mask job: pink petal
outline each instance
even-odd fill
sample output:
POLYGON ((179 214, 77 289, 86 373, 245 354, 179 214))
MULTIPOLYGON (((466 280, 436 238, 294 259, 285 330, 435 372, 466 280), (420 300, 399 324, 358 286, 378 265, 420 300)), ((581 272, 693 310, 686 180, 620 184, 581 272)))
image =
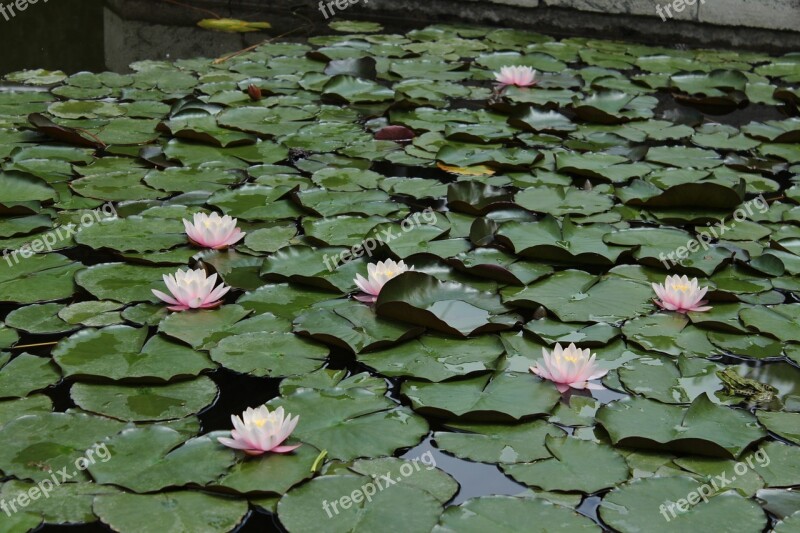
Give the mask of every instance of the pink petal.
POLYGON ((366 303, 375 303, 377 300, 377 296, 368 294, 361 294, 355 296, 355 299, 361 302, 366 303))
POLYGON ((292 451, 296 449, 302 445, 303 444, 299 444, 295 445, 289 445, 277 446, 268 451, 275 453, 287 453, 292 451))
POLYGON ((248 450, 243 450, 246 454, 252 456, 256 456, 261 455, 265 453, 265 450, 247 449, 248 450))
POLYGON ((167 303, 175 305, 179 305, 179 302, 170 296, 160 291, 151 288, 152 293, 157 297, 163 301, 167 303))

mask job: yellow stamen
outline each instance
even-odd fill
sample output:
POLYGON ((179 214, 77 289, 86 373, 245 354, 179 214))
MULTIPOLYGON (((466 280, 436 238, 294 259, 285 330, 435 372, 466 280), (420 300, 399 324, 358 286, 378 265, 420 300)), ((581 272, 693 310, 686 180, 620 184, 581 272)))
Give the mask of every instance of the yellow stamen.
POLYGON ((685 284, 672 284, 671 287, 673 290, 677 290, 682 292, 686 292, 690 290, 690 286, 685 284))
POLYGON ((274 413, 270 413, 266 418, 257 418, 252 420, 253 424, 260 428, 269 422, 274 424, 277 423, 277 418, 274 413))

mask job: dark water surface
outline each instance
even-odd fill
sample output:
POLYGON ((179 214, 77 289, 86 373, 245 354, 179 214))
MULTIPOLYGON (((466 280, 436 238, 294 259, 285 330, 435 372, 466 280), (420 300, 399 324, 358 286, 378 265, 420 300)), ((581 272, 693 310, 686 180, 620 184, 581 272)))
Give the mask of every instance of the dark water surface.
MULTIPOLYGON (((22 11, 0 16, 0 76, 18 70, 39 68, 62 71, 71 74, 81 71, 106 71, 127 72, 129 63, 145 59, 166 60, 200 57, 215 57, 240 50, 267 39, 299 41, 313 34, 329 33, 324 17, 314 11, 311 17, 300 12, 312 14, 311 1, 294 11, 271 8, 269 1, 264 1, 262 8, 249 11, 231 10, 226 1, 220 1, 219 6, 208 9, 190 5, 193 1, 163 0, 39 0, 22 11), (213 16, 239 18, 250 21, 266 21, 272 24, 270 31, 239 34, 212 32, 196 27, 196 21, 213 16)), ((406 25, 401 24, 394 30, 409 29, 406 25)), ((349 16, 358 17, 354 9, 349 16)))

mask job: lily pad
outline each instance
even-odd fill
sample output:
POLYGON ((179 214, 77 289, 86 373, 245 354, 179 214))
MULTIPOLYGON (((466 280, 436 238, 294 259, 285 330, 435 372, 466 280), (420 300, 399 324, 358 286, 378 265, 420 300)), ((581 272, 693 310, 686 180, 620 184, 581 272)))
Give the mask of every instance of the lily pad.
POLYGON ((687 477, 674 476, 636 479, 608 493, 601 502, 599 513, 604 522, 624 533, 639 531, 672 532, 675 527, 698 528, 720 528, 754 533, 762 530, 767 522, 767 517, 758 505, 733 491, 725 491, 712 496, 707 502, 700 499, 698 491, 702 483, 687 477), (696 502, 690 505, 687 499, 695 492, 696 502))
POLYGON ((153 523, 158 523, 167 529, 200 531, 214 523, 215 530, 225 532, 234 530, 242 521, 248 513, 248 507, 246 502, 222 496, 190 491, 175 491, 166 493, 141 495, 125 493, 98 496, 94 502, 93 509, 102 522, 117 530, 129 531, 133 533, 145 533, 147 526, 142 523, 141 518, 145 513, 153 523))
POLYGON ((258 376, 280 377, 292 375, 301 375, 314 371, 323 365, 328 354, 327 349, 293 334, 284 332, 257 332, 230 336, 223 339, 210 352, 211 358, 224 367, 235 371, 258 376))
POLYGON ((552 384, 540 380, 531 374, 507 373, 494 374, 455 381, 439 383, 430 383, 412 380, 405 381, 401 388, 402 394, 408 398, 416 411, 446 417, 463 417, 473 420, 504 422, 511 422, 547 413, 554 407, 560 396, 552 384))
POLYGON ((426 335, 418 339, 389 349, 360 354, 359 360, 387 377, 407 376, 439 382, 453 377, 494 370, 496 362, 505 349, 496 337, 484 336, 466 340, 459 340, 441 336, 426 335))
POLYGON ((654 401, 637 398, 618 400, 602 407, 597 414, 597 421, 608 431, 613 443, 629 446, 682 451, 711 456, 737 458, 752 443, 767 435, 749 412, 716 405, 710 401, 706 393, 697 397, 688 408, 662 404, 654 401))
POLYGON ((624 458, 609 446, 569 437, 545 436, 545 444, 552 457, 542 459, 532 463, 522 463, 503 466, 503 471, 520 482, 547 490, 576 491, 587 493, 593 493, 602 489, 616 486, 629 478, 629 470, 624 458), (583 475, 588 471, 592 471, 592 476, 583 475))
POLYGON ((162 421, 180 419, 200 412, 214 401, 218 393, 216 385, 208 377, 202 376, 190 381, 161 385, 137 386, 108 385, 77 383, 72 386, 69 394, 75 403, 85 410, 126 421, 162 421))
POLYGON ((461 423, 448 423, 447 428, 456 431, 438 431, 433 434, 437 447, 460 458, 478 462, 491 463, 524 463, 549 458, 551 454, 545 445, 545 440, 548 436, 559 437, 565 434, 558 427, 540 420, 512 425, 461 423))
POLYGON ((53 359, 66 376, 91 377, 104 377, 117 380, 144 380, 157 383, 179 378, 195 377, 205 370, 215 367, 206 355, 157 335, 148 339, 148 328, 136 328, 123 325, 116 325, 96 330, 89 329, 83 330, 60 342, 53 350, 53 359))
POLYGON ((516 322, 512 316, 503 316, 508 310, 500 301, 499 297, 487 294, 456 282, 442 282, 425 274, 414 272, 407 272, 392 279, 382 288, 376 304, 378 315, 431 327, 448 334, 462 336, 489 331, 508 329, 516 322))
POLYGON ((19 398, 27 396, 31 392, 39 391, 57 383, 60 379, 61 375, 48 358, 40 357, 26 353, 22 353, 9 361, 8 354, 0 354, 0 398, 19 398))
POLYGON ((587 518, 570 509, 539 498, 517 498, 505 496, 484 496, 479 498, 472 499, 458 506, 449 507, 443 514, 433 532, 440 533, 455 531, 467 533, 480 533, 490 527, 500 528, 507 531, 518 531, 523 529, 532 533, 544 533, 559 529, 581 532, 600 532, 601 528, 587 518))
POLYGON ((235 457, 233 450, 223 447, 211 436, 198 437, 185 442, 185 437, 175 430, 163 426, 153 425, 147 427, 126 429, 104 443, 113 450, 113 463, 100 461, 87 468, 97 483, 116 485, 139 493, 156 491, 168 487, 179 487, 190 483, 203 485, 216 479, 233 464, 235 457))
POLYGON ((126 425, 121 422, 102 417, 78 413, 44 413, 21 417, 7 423, 0 428, 0 468, 8 475, 12 475, 20 479, 31 479, 37 481, 50 478, 52 473, 67 467, 67 474, 76 480, 88 481, 87 474, 75 470, 75 461, 84 455, 88 449, 107 437, 115 434, 126 425))
POLYGON ((342 373, 337 373, 319 383, 310 382, 308 387, 298 387, 292 392, 267 403, 271 408, 284 407, 285 411, 301 417, 293 436, 318 448, 328 450, 328 456, 335 459, 347 460, 359 457, 374 457, 388 455, 398 448, 414 446, 428 432, 428 426, 424 419, 413 414, 408 408, 399 406, 385 397, 386 384, 381 380, 361 374, 344 379, 342 373))

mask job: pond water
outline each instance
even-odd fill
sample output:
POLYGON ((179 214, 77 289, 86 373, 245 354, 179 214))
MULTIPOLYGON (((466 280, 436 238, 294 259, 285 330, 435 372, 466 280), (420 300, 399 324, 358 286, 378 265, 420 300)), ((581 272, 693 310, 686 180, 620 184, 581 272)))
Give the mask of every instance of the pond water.
MULTIPOLYGON (((7 51, 0 60, 0 75, 25 68, 59 69, 70 74, 81 71, 104 71, 129 72, 128 64, 145 59, 178 59, 204 56, 213 57, 237 51, 276 35, 284 35, 281 40, 300 40, 306 37, 330 31, 320 17, 310 18, 302 13, 303 9, 296 13, 273 9, 257 14, 229 9, 223 1, 211 11, 186 4, 139 0, 130 3, 101 0, 65 0, 57 2, 38 3, 6 21, 0 13, 0 47, 7 51), (265 17, 273 23, 274 31, 245 34, 210 33, 194 26, 195 21, 215 14, 224 17, 265 17)), ((405 24, 396 24, 398 30, 410 27, 405 24)))
MULTIPOLYGON (((728 493, 689 512, 686 525, 716 523, 724 530, 759 533, 786 518, 788 532, 800 519, 791 487, 799 485, 800 331, 797 327, 800 259, 796 176, 800 171, 800 59, 743 52, 676 50, 578 37, 560 40, 513 30, 445 26, 381 28, 342 22, 338 32, 293 12, 276 15, 289 44, 272 43, 215 65, 198 57, 217 58, 262 42, 269 34, 222 34, 179 22, 187 6, 165 6, 163 24, 129 19, 100 0, 34 5, 0 26, 0 75, 11 73, 0 91, 0 249, 11 250, 110 201, 119 214, 17 269, 0 261, 0 320, 0 361, 11 395, 0 389, 0 469, 23 480, 51 450, 28 435, 18 458, 12 428, 25 427, 27 413, 47 421, 43 438, 60 439, 52 418, 11 398, 34 397, 56 412, 83 411, 70 417, 90 434, 102 416, 141 423, 131 434, 114 434, 121 472, 98 470, 98 481, 133 492, 172 493, 167 474, 123 475, 136 464, 126 438, 154 431, 190 437, 231 430, 230 416, 266 402, 294 407, 305 448, 282 472, 298 478, 274 515, 277 499, 250 490, 225 459, 199 438, 188 441, 209 456, 208 471, 171 472, 180 486, 203 487, 251 503, 239 532, 284 531, 281 519, 303 532, 321 515, 313 490, 329 482, 343 487, 378 463, 352 464, 356 458, 431 456, 446 475, 396 493, 410 520, 452 531, 479 529, 482 514, 523 531, 541 517, 543 528, 567 523, 586 530, 670 532, 656 505, 682 496, 755 450, 768 450, 775 465, 751 471, 728 493), (397 229, 399 240, 383 243, 377 257, 404 259, 417 269, 389 283, 374 307, 353 300, 355 273, 367 273, 363 257, 330 272, 318 267, 323 258, 357 244, 379 228, 397 229), (149 290, 163 288, 160 275, 189 264, 213 270, 232 288, 218 310, 168 314, 149 290), (599 390, 563 393, 527 372, 556 342, 590 348, 607 373, 599 390), (203 251, 187 245, 180 219, 212 209, 236 216, 249 235, 234 251, 203 251), (701 279, 713 309, 686 315, 657 309, 650 284, 676 272, 701 279), (662 258, 757 196, 769 201, 681 265, 665 270, 662 258), (540 71, 536 88, 494 86, 493 72, 510 63, 526 64, 540 71), (321 476, 302 485, 309 449, 330 451, 321 476), (404 233, 398 220, 425 210, 437 212, 436 223, 404 233), (490 495, 513 495, 539 510, 505 512, 490 495), (389 123, 413 130, 414 141, 379 140, 389 123), (150 341, 175 360, 173 365, 151 357, 150 341), (57 364, 45 371, 28 368, 52 356, 57 364), (378 432, 352 422, 368 418, 378 432), (319 426, 302 434, 304 419, 319 426), (513 433, 523 427, 531 443, 513 433), (18 72, 38 68, 63 72, 18 72)), ((94 509, 107 521, 131 526, 132 500, 94 509)), ((39 531, 110 531, 99 523, 44 526, 39 531)), ((403 529, 403 513, 374 504, 403 529)), ((237 509, 224 508, 219 523, 237 516, 237 509)))

